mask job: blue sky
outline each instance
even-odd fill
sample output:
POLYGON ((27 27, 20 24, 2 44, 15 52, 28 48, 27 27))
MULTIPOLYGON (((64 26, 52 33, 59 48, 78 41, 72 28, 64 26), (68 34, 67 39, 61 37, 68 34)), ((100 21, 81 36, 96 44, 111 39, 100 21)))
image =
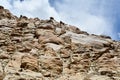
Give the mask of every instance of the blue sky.
POLYGON ((86 31, 90 33, 97 34, 103 34, 111 36, 112 38, 116 40, 120 40, 120 20, 120 9, 119 11, 120 5, 120 0, 0 0, 0 5, 2 5, 6 8, 8 9, 14 14, 18 16, 22 14, 23 15, 25 15, 29 17, 38 17, 41 19, 47 19, 51 16, 53 16, 57 21, 61 20, 65 22, 66 23, 77 26, 78 27, 82 30, 86 31))

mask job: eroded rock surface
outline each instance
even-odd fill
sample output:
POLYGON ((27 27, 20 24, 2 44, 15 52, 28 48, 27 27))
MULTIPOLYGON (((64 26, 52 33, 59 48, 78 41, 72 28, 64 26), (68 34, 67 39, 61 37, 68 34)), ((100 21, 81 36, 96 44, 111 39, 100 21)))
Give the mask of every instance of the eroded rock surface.
POLYGON ((0 80, 120 80, 120 42, 112 40, 109 36, 101 35, 88 34, 87 32, 83 31, 82 31, 78 28, 77 27, 66 24, 61 21, 59 22, 55 21, 53 17, 52 18, 51 16, 49 20, 43 20, 36 18, 28 18, 24 16, 17 17, 13 15, 6 9, 3 8, 5 7, 0 6, 0 80))

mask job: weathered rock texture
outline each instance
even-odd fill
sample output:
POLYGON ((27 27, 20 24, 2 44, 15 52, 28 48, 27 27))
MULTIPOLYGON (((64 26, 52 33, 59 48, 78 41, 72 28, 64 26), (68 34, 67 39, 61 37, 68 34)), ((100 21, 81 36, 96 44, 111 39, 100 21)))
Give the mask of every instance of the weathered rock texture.
POLYGON ((53 17, 52 18, 51 16, 49 20, 41 20, 37 18, 28 18, 24 16, 17 17, 13 15, 7 10, 0 6, 0 80, 120 80, 120 42, 112 40, 109 36, 101 35, 88 34, 87 32, 83 31, 82 31, 78 28, 77 27, 66 24, 61 21, 59 22, 55 21, 53 17))

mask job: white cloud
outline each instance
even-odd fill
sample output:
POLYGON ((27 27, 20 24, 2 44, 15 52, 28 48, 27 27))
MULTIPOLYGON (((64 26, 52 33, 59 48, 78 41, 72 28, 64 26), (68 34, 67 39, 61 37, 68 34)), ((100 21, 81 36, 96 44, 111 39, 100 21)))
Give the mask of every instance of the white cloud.
POLYGON ((118 33, 119 39, 120 37, 120 33, 118 33))
POLYGON ((29 13, 30 17, 37 17, 37 16, 41 18, 48 18, 49 16, 53 16, 58 17, 58 15, 56 11, 53 9, 55 8, 53 8, 49 5, 48 0, 25 0, 27 1, 23 1, 22 3, 19 1, 15 1, 14 4, 14 8, 18 10, 20 10, 20 14, 21 12, 25 15, 28 15, 29 13))
POLYGON ((10 1, 4 0, 0 0, 0 5, 4 5, 5 8, 10 9, 12 7, 9 2, 10 1))
MULTIPOLYGON (((24 15, 31 17, 38 17, 44 19, 46 19, 50 17, 51 16, 55 17, 55 19, 64 21, 69 24, 75 25, 81 29, 86 31, 90 33, 99 34, 104 34, 112 36, 112 38, 116 39, 114 32, 114 27, 113 29, 114 22, 107 17, 105 16, 108 12, 109 14, 109 10, 107 10, 107 6, 104 6, 111 3, 113 3, 109 1, 113 1, 113 0, 81 0, 62 0, 62 3, 59 3, 59 0, 58 1, 54 1, 56 2, 55 4, 58 11, 58 12, 56 11, 54 7, 51 7, 48 0, 24 0, 22 3, 18 0, 10 0, 13 1, 13 2, 12 6, 9 2, 11 1, 9 0, 8 1, 6 0, 0 0, 0 4, 4 5, 7 8, 11 10, 14 14, 19 15, 21 14, 24 15), (108 1, 110 2, 108 4, 108 1)), ((110 5, 109 6, 110 8, 110 5)))
POLYGON ((59 19, 59 15, 58 14, 53 7, 51 7, 48 0, 26 0, 22 2, 21 2, 18 0, 7 0, 9 1, 5 0, 0 0, 0 2, 3 2, 1 3, 0 4, 0 5, 4 5, 5 7, 6 8, 10 10, 10 11, 16 15, 18 15, 18 16, 22 14, 23 15, 25 15, 29 17, 37 17, 45 19, 49 18, 50 16, 54 16, 58 19, 59 19), (10 4, 10 1, 12 1, 12 4, 10 4))
POLYGON ((114 33, 113 35, 114 31, 114 27, 113 29, 114 23, 114 21, 107 17, 108 15, 109 17, 109 14, 110 10, 107 10, 107 7, 109 6, 105 6, 108 5, 110 6, 108 7, 113 7, 110 5, 109 4, 110 3, 111 3, 112 0, 107 0, 106 1, 104 0, 98 1, 100 0, 73 0, 75 1, 71 0, 64 0, 64 3, 63 4, 57 3, 56 4, 57 8, 58 7, 60 18, 66 22, 70 24, 78 26, 79 28, 86 31, 90 33, 99 34, 104 34, 112 36, 112 38, 116 39, 115 38, 114 34, 115 35, 114 33), (109 1, 109 2, 108 4, 108 2, 109 1), (107 13, 107 16, 106 15, 107 13))

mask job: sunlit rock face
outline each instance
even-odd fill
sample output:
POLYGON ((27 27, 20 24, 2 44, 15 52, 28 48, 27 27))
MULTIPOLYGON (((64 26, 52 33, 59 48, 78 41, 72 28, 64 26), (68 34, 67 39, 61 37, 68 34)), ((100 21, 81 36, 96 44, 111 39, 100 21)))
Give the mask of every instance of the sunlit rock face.
POLYGON ((82 31, 78 28, 77 27, 66 24, 62 21, 58 22, 52 17, 51 16, 49 20, 43 20, 36 18, 28 18, 24 16, 17 17, 13 15, 6 9, 3 8, 5 7, 0 6, 0 80, 119 80, 120 78, 120 42, 116 41, 114 41, 108 36, 102 35, 88 34, 87 32, 83 31, 82 31))

